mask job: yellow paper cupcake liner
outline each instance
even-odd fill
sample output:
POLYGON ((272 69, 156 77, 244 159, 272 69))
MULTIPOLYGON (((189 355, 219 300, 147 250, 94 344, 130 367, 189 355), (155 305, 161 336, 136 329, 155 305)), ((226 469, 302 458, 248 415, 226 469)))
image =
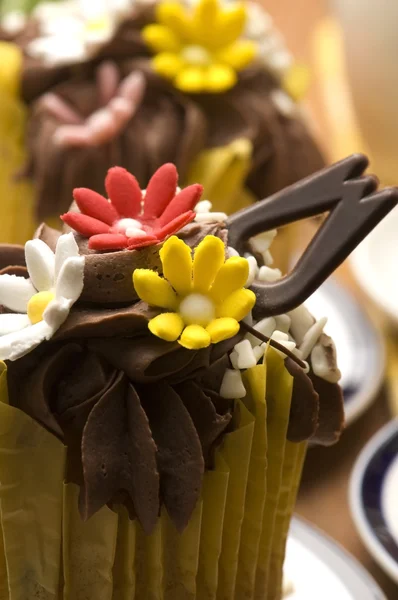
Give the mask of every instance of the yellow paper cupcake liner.
POLYGON ((266 363, 253 368, 246 372, 244 379, 247 395, 245 399, 245 405, 255 419, 254 423, 253 440, 249 468, 245 504, 245 509, 240 541, 238 571, 235 593, 235 598, 253 598, 259 553, 259 547, 262 528, 263 514, 266 495, 267 471, 267 430, 266 379, 266 363))
POLYGON ((34 193, 32 184, 20 176, 26 164, 25 137, 26 110, 20 98, 20 77, 22 61, 21 51, 15 45, 0 41, 0 59, 2 63, 2 72, 0 76, 0 189, 1 207, 0 232, 0 243, 15 243, 22 244, 32 237, 35 228, 34 207, 34 193))
POLYGON ((5 367, 0 376, 0 486, 1 520, 4 553, 0 543, 0 600, 25 600, 30 597, 45 600, 237 600, 247 599, 279 600, 282 568, 288 529, 296 495, 305 451, 305 444, 292 444, 286 440, 293 380, 284 366, 283 360, 272 348, 268 348, 265 362, 246 372, 244 378, 248 397, 236 402, 234 414, 235 430, 227 434, 215 454, 214 469, 205 473, 202 496, 186 529, 179 535, 163 507, 154 532, 148 537, 137 522, 131 521, 123 506, 114 510, 104 507, 87 522, 82 522, 78 509, 78 486, 65 484, 66 450, 62 443, 24 413, 8 405, 5 367))
POLYGON ((186 184, 201 183, 204 188, 203 198, 211 201, 213 205, 213 210, 230 214, 251 204, 256 199, 245 188, 245 181, 250 170, 252 154, 252 144, 247 138, 239 138, 227 145, 202 151, 193 162, 188 173, 186 184))

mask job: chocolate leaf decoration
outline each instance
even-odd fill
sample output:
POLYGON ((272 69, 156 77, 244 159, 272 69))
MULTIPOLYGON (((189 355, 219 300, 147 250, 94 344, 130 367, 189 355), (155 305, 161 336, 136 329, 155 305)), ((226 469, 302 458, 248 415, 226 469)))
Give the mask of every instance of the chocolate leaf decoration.
POLYGON ((344 405, 342 391, 340 387, 337 383, 331 383, 315 375, 311 369, 309 374, 315 390, 319 396, 319 418, 318 427, 314 435, 311 439, 311 442, 322 445, 327 446, 335 444, 339 439, 344 428, 344 423, 345 419, 344 412, 344 405))
POLYGON ((374 194, 378 184, 377 178, 362 175, 369 162, 364 155, 355 154, 250 207, 232 215, 227 221, 229 232, 229 244, 240 252, 244 251, 247 240, 258 233, 288 224, 301 219, 330 211, 329 215, 323 223, 291 273, 274 283, 261 283, 257 281, 251 286, 257 297, 256 308, 263 316, 281 314, 291 310, 302 304, 347 257, 362 240, 398 203, 398 188, 388 188, 374 194))
POLYGON ((120 490, 126 490, 133 502, 134 510, 145 532, 149 535, 157 522, 159 511, 159 477, 156 466, 156 447, 152 437, 147 418, 141 405, 138 395, 123 373, 120 373, 114 383, 106 392, 90 413, 83 433, 82 444, 82 460, 84 476, 84 486, 81 490, 79 504, 83 519, 87 519, 115 497, 120 490))
POLYGON ((308 439, 312 437, 316 431, 318 426, 319 404, 319 395, 315 390, 312 382, 310 378, 299 365, 289 358, 285 359, 285 365, 288 371, 293 377, 293 388, 287 437, 290 442, 300 442, 308 439))
POLYGON ((161 497, 172 520, 178 531, 182 532, 188 523, 200 496, 204 469, 204 463, 200 441, 191 418, 180 397, 168 384, 160 383, 141 387, 139 391, 142 404, 148 417, 153 437, 158 448, 157 461, 160 478, 161 497))
POLYGON ((176 389, 189 413, 194 424, 201 443, 204 460, 207 466, 212 459, 212 450, 216 441, 223 432, 228 426, 232 418, 232 413, 228 412, 222 415, 218 414, 210 397, 195 383, 191 381, 187 381, 176 388, 176 389))

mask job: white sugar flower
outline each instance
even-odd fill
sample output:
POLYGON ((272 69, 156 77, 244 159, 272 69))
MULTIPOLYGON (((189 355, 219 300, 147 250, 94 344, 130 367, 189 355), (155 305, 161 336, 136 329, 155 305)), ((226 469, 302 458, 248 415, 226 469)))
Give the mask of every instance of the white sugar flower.
POLYGON ((79 250, 73 234, 69 233, 61 236, 58 241, 55 253, 41 240, 28 241, 25 246, 25 256, 29 279, 14 275, 0 275, 0 304, 15 313, 0 315, 0 360, 15 360, 30 352, 42 342, 50 339, 66 319, 72 306, 80 296, 83 289, 84 265, 84 257, 79 256, 79 250))
POLYGON ((93 55, 95 51, 112 38, 120 21, 124 18, 133 4, 133 0, 117 0, 116 2, 109 0, 67 0, 59 2, 44 2, 38 5, 33 14, 39 24, 39 35, 27 45, 27 51, 32 57, 42 60, 50 65, 66 64, 85 61, 93 55))

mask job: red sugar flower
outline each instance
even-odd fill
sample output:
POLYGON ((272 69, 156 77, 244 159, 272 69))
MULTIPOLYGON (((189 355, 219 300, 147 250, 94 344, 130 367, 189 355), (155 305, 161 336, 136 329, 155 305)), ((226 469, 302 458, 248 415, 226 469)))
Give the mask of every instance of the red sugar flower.
POLYGON ((62 220, 73 229, 82 235, 89 238, 89 248, 95 250, 104 250, 137 249, 159 243, 174 234, 195 218, 193 209, 200 199, 203 189, 201 185, 195 184, 177 192, 178 174, 175 165, 168 163, 158 169, 149 182, 144 194, 134 176, 121 167, 114 167, 109 170, 105 182, 105 186, 109 199, 88 188, 78 188, 74 190, 73 195, 80 212, 68 212, 61 216, 62 220))

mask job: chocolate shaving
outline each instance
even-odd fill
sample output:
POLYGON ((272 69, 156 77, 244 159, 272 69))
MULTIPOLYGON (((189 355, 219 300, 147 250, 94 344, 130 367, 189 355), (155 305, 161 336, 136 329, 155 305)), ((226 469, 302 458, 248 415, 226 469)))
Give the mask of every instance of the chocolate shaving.
POLYGON ((309 376, 294 362, 289 357, 285 361, 285 365, 288 371, 293 377, 293 387, 288 430, 287 435, 288 440, 292 442, 300 442, 311 438, 314 434, 318 426, 319 402, 319 395, 315 390, 312 382, 309 376))
POLYGON ((318 427, 310 442, 326 446, 335 444, 339 439, 344 428, 345 417, 344 414, 344 404, 342 391, 339 385, 335 383, 331 383, 318 377, 311 371, 309 375, 311 379, 315 390, 319 396, 319 422, 318 427))
POLYGON ((358 154, 347 158, 258 203, 231 216, 227 221, 230 245, 242 253, 249 238, 261 232, 285 225, 298 220, 330 211, 329 215, 323 223, 291 273, 274 283, 263 283, 256 281, 251 287, 256 294, 256 311, 261 312, 262 316, 283 314, 292 310, 304 302, 347 257, 360 242, 398 203, 398 188, 388 188, 374 194, 378 184, 377 178, 361 175, 369 163, 365 156, 358 154))

